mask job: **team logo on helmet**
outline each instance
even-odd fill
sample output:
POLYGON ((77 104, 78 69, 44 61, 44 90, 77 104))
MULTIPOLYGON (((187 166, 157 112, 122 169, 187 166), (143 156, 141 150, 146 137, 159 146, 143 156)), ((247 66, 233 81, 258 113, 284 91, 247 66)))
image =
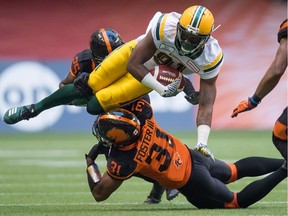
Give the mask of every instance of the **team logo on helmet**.
POLYGON ((97 139, 105 144, 110 146, 113 145, 119 147, 123 147, 134 143, 138 138, 140 134, 140 122, 134 114, 127 110, 118 108, 120 109, 115 109, 102 114, 98 116, 98 117, 94 123, 92 130, 97 139))

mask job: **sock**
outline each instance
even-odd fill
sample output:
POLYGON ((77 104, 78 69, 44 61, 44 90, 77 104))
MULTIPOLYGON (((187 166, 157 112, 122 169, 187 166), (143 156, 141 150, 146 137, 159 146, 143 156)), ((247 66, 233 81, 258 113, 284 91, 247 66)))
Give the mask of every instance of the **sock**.
POLYGON ((87 104, 87 112, 92 115, 98 115, 104 112, 104 111, 98 100, 94 95, 92 98, 91 96, 91 100, 90 98, 87 104))
POLYGON ((263 179, 257 180, 251 183, 247 186, 240 192, 237 195, 237 200, 240 208, 245 208, 255 203, 264 197, 276 186, 283 180, 287 177, 287 173, 286 172, 283 168, 279 168, 279 169, 263 179))
POLYGON ((281 167, 284 162, 284 160, 283 159, 279 159, 260 157, 249 157, 240 160, 235 163, 234 163, 237 168, 237 173, 238 179, 240 179, 244 177, 251 177, 263 175, 274 171, 281 167))
POLYGON ((75 88, 73 84, 69 84, 57 90, 53 93, 45 98, 39 102, 35 104, 35 112, 39 113, 38 114, 45 110, 61 105, 69 104, 71 102, 76 99, 80 99, 84 97, 78 95, 75 90, 75 88))
POLYGON ((152 198, 153 198, 160 201, 163 194, 165 190, 165 188, 159 184, 158 183, 154 183, 153 186, 152 190, 151 191, 149 196, 147 197, 152 198))

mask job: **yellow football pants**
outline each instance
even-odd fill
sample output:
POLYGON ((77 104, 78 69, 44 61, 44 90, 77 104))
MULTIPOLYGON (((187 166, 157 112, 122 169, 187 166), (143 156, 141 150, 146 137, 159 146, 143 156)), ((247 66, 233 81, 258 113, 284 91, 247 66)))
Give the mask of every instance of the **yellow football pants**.
POLYGON ((127 43, 115 50, 97 67, 94 70, 90 75, 88 80, 88 84, 93 91, 95 95, 103 109, 105 111, 122 106, 152 91, 151 89, 141 83, 132 76, 126 69, 129 58, 133 49, 136 45, 136 41, 134 40, 127 43))

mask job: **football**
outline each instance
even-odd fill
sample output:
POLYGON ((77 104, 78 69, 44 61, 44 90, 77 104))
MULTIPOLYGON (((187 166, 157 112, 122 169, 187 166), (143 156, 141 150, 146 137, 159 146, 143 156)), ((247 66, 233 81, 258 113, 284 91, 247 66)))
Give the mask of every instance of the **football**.
POLYGON ((185 79, 183 75, 176 69, 166 65, 156 65, 154 69, 150 70, 150 72, 157 80, 157 81, 166 86, 173 82, 174 80, 180 76, 181 76, 181 82, 178 88, 179 91, 181 91, 184 89, 185 85, 185 79))

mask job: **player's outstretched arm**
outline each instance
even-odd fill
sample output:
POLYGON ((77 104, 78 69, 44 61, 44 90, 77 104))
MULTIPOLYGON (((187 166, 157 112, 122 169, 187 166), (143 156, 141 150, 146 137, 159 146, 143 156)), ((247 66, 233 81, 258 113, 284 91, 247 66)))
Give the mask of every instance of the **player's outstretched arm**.
POLYGON ((287 67, 287 38, 282 38, 275 57, 274 60, 261 80, 255 91, 254 95, 246 100, 242 101, 233 111, 232 115, 231 116, 232 118, 237 117, 238 114, 253 109, 260 103, 263 98, 273 90, 278 83, 280 79, 284 73, 287 67))

